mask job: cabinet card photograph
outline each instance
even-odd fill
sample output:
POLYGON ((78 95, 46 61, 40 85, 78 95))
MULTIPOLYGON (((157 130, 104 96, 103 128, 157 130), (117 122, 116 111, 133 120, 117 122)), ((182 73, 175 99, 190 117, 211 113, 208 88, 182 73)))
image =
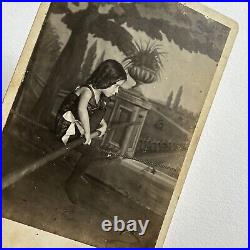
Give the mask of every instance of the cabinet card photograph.
MULTIPOLYGON (((238 30, 237 24, 232 20, 200 4, 166 3, 125 3, 64 2, 41 4, 23 52, 3 102, 3 115, 2 134, 3 140, 2 215, 7 223, 12 221, 78 242, 97 247, 162 247, 165 238, 203 127, 238 30)), ((16 239, 25 236, 23 231, 16 239)))

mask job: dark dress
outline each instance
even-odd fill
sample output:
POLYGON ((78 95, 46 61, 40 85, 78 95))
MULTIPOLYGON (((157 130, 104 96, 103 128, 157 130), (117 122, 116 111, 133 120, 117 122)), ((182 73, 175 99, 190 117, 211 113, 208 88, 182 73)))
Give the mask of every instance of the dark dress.
MULTIPOLYGON (((60 108, 56 117, 55 131, 57 139, 63 142, 66 144, 72 141, 81 136, 80 127, 81 123, 79 117, 78 108, 79 102, 81 95, 77 96, 76 91, 79 87, 76 90, 68 95, 63 102, 60 108), (63 141, 62 139, 67 133, 70 126, 73 127, 74 134, 70 135, 67 141, 63 141), (70 119, 66 118, 69 117, 70 119)), ((92 91, 92 96, 88 104, 87 108, 89 116, 90 128, 91 133, 95 131, 100 127, 100 123, 104 116, 105 115, 107 103, 110 100, 102 94, 97 105, 95 97, 93 90, 90 86, 82 86, 88 88, 92 91)))

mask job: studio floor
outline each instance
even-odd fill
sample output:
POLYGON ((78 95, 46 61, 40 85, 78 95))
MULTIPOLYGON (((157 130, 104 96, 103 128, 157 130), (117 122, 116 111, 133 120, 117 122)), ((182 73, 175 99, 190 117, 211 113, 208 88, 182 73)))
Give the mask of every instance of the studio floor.
MULTIPOLYGON (((95 179, 87 176, 87 182, 80 175, 76 188, 80 195, 79 204, 72 204, 68 198, 65 191, 65 182, 71 173, 72 169, 67 162, 67 158, 61 158, 56 161, 47 164, 3 191, 3 217, 9 219, 46 231, 94 246, 99 247, 154 247, 164 217, 162 217, 136 203, 95 179), (101 224, 103 220, 108 219, 112 221, 114 216, 117 216, 125 221, 130 219, 139 220, 150 220, 149 226, 144 236, 140 236, 126 231, 122 232, 104 232, 101 228, 101 224)), ((35 144, 21 139, 22 135, 18 136, 9 129, 4 133, 3 144, 3 173, 4 175, 24 166, 46 155, 46 150, 38 149, 35 144)), ((43 132, 42 137, 48 141, 50 137, 49 133, 43 132)), ((52 141, 49 145, 53 145, 53 138, 52 141)))

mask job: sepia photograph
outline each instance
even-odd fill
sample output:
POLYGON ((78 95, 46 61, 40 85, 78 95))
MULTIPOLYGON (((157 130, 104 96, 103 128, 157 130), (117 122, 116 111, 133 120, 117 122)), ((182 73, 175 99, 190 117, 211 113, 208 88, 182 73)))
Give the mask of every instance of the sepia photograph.
POLYGON ((179 196, 177 186, 181 189, 198 140, 237 32, 237 24, 232 20, 208 10, 204 7, 191 6, 181 3, 132 3, 56 2, 42 4, 36 18, 41 23, 35 28, 38 36, 30 53, 22 79, 14 85, 19 85, 16 94, 8 90, 3 103, 6 108, 2 133, 2 157, 2 217, 20 223, 79 242, 97 247, 149 247, 162 246, 163 242, 158 236, 165 235, 179 196))

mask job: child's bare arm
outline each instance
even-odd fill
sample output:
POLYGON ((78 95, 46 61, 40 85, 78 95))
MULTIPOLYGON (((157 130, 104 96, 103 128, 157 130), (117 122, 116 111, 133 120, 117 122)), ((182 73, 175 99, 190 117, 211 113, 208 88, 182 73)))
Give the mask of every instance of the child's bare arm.
POLYGON ((91 143, 90 132, 90 127, 88 110, 87 109, 88 103, 92 95, 91 91, 90 90, 86 88, 87 89, 82 90, 79 102, 78 111, 80 120, 85 132, 86 141, 85 144, 89 144, 91 143))

